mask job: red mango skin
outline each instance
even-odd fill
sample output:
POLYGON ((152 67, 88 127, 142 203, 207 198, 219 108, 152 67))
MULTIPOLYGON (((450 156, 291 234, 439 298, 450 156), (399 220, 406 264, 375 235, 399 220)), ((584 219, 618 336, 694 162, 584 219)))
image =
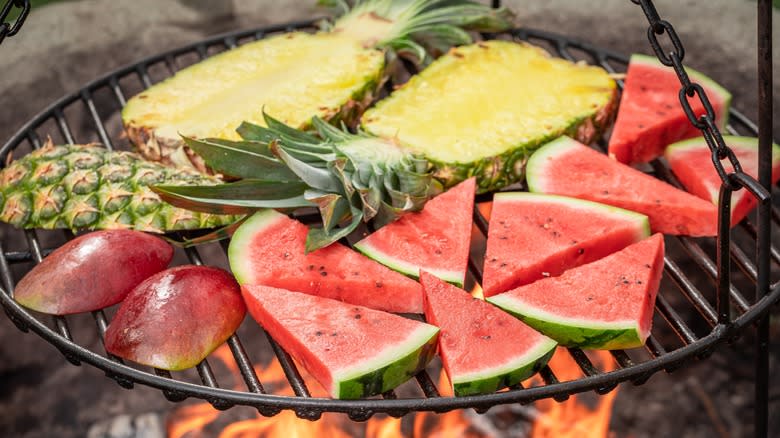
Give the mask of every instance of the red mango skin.
POLYGON ((148 277, 166 268, 172 259, 174 250, 171 245, 162 239, 142 232, 129 230, 105 230, 93 232, 79 236, 56 249, 25 275, 17 285, 14 292, 14 299, 23 306, 44 313, 62 315, 98 310, 121 302, 132 289, 148 277))
POLYGON ((141 364, 169 370, 181 370, 195 366, 232 335, 244 319, 246 308, 238 284, 231 274, 221 269, 203 266, 185 265, 166 270, 152 276, 139 285, 127 296, 109 325, 105 334, 105 347, 109 353, 141 364))

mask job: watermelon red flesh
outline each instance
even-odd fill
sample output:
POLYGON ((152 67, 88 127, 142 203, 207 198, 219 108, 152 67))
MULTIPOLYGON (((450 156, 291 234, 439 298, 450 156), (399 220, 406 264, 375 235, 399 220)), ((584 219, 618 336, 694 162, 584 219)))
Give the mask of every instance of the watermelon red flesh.
POLYGON ((650 235, 647 216, 609 206, 567 197, 519 192, 504 192, 495 195, 490 219, 483 274, 483 287, 485 296, 491 296, 545 277, 559 275, 567 269, 596 260, 650 235))
POLYGON ((366 255, 395 270, 414 278, 418 278, 421 268, 447 281, 460 286, 464 283, 468 260, 476 179, 472 177, 427 202, 420 213, 408 213, 370 235, 356 244, 355 248, 366 255))
POLYGON ((529 160, 527 167, 527 183, 530 191, 535 192, 564 195, 603 203, 645 214, 649 217, 651 231, 665 234, 699 236, 713 236, 717 234, 717 210, 714 205, 624 164, 618 162, 568 137, 562 137, 538 149, 529 160))
POLYGON ((402 313, 422 313, 422 290, 418 283, 340 244, 336 243, 308 254, 304 250, 308 227, 273 210, 263 210, 250 217, 233 235, 228 252, 231 269, 240 284, 260 284, 307 293, 386 311, 402 313))
POLYGON ((493 392, 499 389, 516 384, 529 377, 545 365, 556 349, 556 342, 532 329, 510 315, 454 286, 446 283, 431 274, 421 270, 420 279, 423 286, 426 321, 440 327, 439 352, 455 395, 461 396, 493 392))
POLYGON ((259 285, 244 285, 242 290, 249 312, 260 325, 335 398, 360 398, 385 392, 399 385, 424 368, 434 356, 439 331, 437 327, 391 314, 320 297, 259 285))
POLYGON ((651 237, 597 261, 567 271, 559 277, 547 278, 488 299, 492 303, 517 316, 527 324, 566 346, 600 349, 614 349, 633 348, 643 345, 650 333, 654 305, 662 274, 664 250, 663 235, 656 234, 651 237))
MULTIPOLYGON (((695 138, 670 145, 666 150, 665 156, 673 172, 683 186, 691 193, 716 205, 719 205, 719 194, 722 181, 712 163, 712 154, 704 138, 695 138)), ((749 137, 723 136, 725 142, 735 154, 744 172, 755 178, 758 176, 758 139, 749 137)), ((731 204, 731 225, 733 226, 740 222, 757 204, 756 198, 745 189, 732 193, 731 204)), ((780 177, 780 146, 773 144, 772 149, 772 184, 776 183, 780 177)), ((728 160, 723 160, 724 169, 729 173, 733 171, 733 167, 728 160)))
MULTIPOLYGON (((662 155, 666 146, 677 141, 702 135, 700 131, 691 124, 681 106, 679 99, 680 82, 673 68, 665 66, 654 57, 636 54, 631 57, 616 120, 608 147, 609 155, 620 162, 628 164, 647 162, 662 155)), ((717 125, 724 131, 726 125, 731 96, 729 92, 709 78, 693 69, 687 68, 687 72, 692 81, 701 84, 715 112, 717 125)), ((706 113, 699 97, 694 97, 688 99, 694 112, 698 116, 706 113)))

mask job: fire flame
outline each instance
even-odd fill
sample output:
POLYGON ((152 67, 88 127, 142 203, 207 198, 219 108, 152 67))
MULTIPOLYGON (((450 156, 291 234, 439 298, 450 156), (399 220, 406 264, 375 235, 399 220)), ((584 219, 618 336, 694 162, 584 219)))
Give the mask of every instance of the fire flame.
MULTIPOLYGON (((587 404, 582 401, 583 395, 572 395, 566 402, 558 403, 551 399, 541 400, 535 403, 540 412, 534 423, 531 436, 535 438, 553 438, 607 437, 609 433, 609 425, 614 399, 618 393, 616 389, 607 394, 597 398, 595 408, 589 408, 587 404)), ((579 367, 570 355, 563 349, 559 348, 554 355, 549 364, 560 381, 577 379, 581 374, 579 367)), ((596 367, 606 372, 615 369, 615 363, 608 351, 593 351, 589 357, 596 367)), ((539 381, 539 377, 531 377, 539 381)))
MULTIPOLYGON (((375 417, 363 424, 351 423, 345 415, 325 413, 319 421, 300 420, 293 411, 285 410, 272 417, 264 417, 258 414, 255 418, 231 423, 219 432, 218 438, 293 437, 340 437, 362 436, 374 438, 425 437, 435 438, 473 436, 489 436, 500 431, 487 432, 475 429, 465 410, 457 410, 442 414, 422 412, 404 419, 385 417, 375 417)), ((531 436, 535 438, 560 437, 608 437, 610 415, 616 390, 604 396, 596 397, 596 408, 589 408, 576 394, 562 404, 551 400, 542 400, 535 403, 536 413, 531 436)), ((179 407, 172 412, 168 424, 168 438, 199 438, 205 435, 203 429, 217 420, 221 413, 205 402, 179 407)), ((259 378, 269 392, 280 395, 294 395, 277 360, 271 362, 266 366, 254 366, 259 378)), ((561 381, 579 378, 581 370, 565 350, 559 348, 549 364, 561 381)), ((240 390, 242 386, 240 374, 228 347, 224 345, 212 354, 227 366, 234 375, 235 389, 240 390)), ((608 352, 596 351, 588 355, 598 368, 607 371, 614 369, 614 362, 608 352)), ((451 396, 451 386, 445 372, 440 373, 438 387, 442 396, 451 396)), ((325 391, 300 369, 314 397, 326 397, 325 391)), ((523 384, 529 386, 542 382, 539 376, 534 376, 523 384)), ((475 289, 471 292, 478 296, 480 291, 475 289)))

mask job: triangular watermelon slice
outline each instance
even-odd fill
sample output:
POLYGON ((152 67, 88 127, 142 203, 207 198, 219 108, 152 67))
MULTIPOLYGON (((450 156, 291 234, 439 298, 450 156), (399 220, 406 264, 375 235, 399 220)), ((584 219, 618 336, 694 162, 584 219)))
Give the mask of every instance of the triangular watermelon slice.
POLYGON ((308 228, 299 222, 271 209, 257 212, 238 228, 232 238, 228 252, 231 269, 240 284, 260 284, 303 292, 381 310, 402 313, 422 313, 422 292, 420 284, 338 243, 334 244, 307 254, 304 249, 308 228))
POLYGON ((714 205, 651 176, 614 160, 568 137, 562 137, 543 146, 532 155, 527 164, 527 183, 530 191, 534 192, 564 195, 598 202, 646 214, 649 218, 652 231, 675 235, 712 236, 717 235, 717 210, 714 205))
POLYGON ((484 296, 491 296, 545 277, 559 275, 567 269, 596 260, 648 236, 650 232, 647 216, 602 204, 567 197, 520 192, 504 192, 495 194, 489 224, 487 244, 483 273, 484 296))
POLYGON ((469 178, 456 186, 428 201, 421 212, 406 214, 355 244, 355 248, 373 259, 395 270, 414 278, 418 277, 421 269, 429 272, 444 280, 462 287, 466 274, 472 225, 473 208, 476 185, 476 178, 469 178))
POLYGON ((445 370, 453 387, 454 394, 460 396, 487 393, 518 383, 534 374, 547 363, 555 350, 557 343, 527 326, 510 315, 454 286, 443 282, 433 275, 421 270, 420 279, 423 286, 426 321, 440 327, 439 350, 445 370))
MULTIPOLYGON (((722 181, 712 163, 712 154, 704 138, 700 137, 676 143, 666 149, 665 156, 673 172, 683 186, 691 193, 716 205, 719 205, 719 194, 722 181)), ((749 137, 729 136, 722 136, 725 142, 735 154, 745 173, 756 178, 758 177, 758 139, 749 137)), ((732 227, 739 223, 757 204, 756 198, 746 190, 743 189, 732 193, 731 204, 731 223, 732 227)), ((772 144, 772 185, 780 179, 780 146, 772 144)), ((733 172, 733 166, 725 159, 723 163, 726 172, 733 172)))
POLYGON ((242 285, 242 293, 251 315, 282 347, 318 381, 333 398, 350 399, 365 397, 381 393, 396 387, 424 368, 434 356, 439 329, 434 326, 391 314, 320 297, 259 285, 242 285))
MULTIPOLYGON (((662 155, 666 146, 677 141, 702 135, 700 131, 691 124, 681 106, 679 99, 679 92, 681 85, 673 68, 661 64, 656 58, 638 54, 633 54, 630 60, 616 120, 608 147, 609 155, 621 163, 632 164, 648 162, 662 155)), ((689 78, 703 87, 715 112, 717 125, 724 131, 726 125, 731 99, 730 93, 708 77, 690 68, 686 68, 689 78)), ((689 101, 694 112, 698 116, 706 113, 698 97, 692 97, 689 101)))
POLYGON ((651 237, 597 261, 567 271, 561 276, 542 280, 487 299, 490 302, 517 316, 524 322, 565 346, 595 349, 621 349, 642 346, 650 333, 655 300, 662 275, 664 251, 664 243, 662 234, 656 234, 651 237))

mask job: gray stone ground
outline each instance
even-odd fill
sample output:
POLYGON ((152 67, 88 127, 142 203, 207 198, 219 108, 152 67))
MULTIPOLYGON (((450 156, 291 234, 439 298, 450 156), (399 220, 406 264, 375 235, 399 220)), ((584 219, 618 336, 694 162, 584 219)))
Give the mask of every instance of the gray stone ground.
MULTIPOLYGON (((19 35, 6 40, 0 48, 0 141, 9 138, 24 122, 59 96, 73 91, 92 78, 140 58, 220 32, 318 16, 322 13, 309 1, 234 0, 230 1, 81 0, 55 4, 33 12, 19 35)), ((89 426, 120 414, 138 415, 150 412, 164 412, 172 407, 157 391, 145 387, 125 392, 90 366, 75 367, 66 365, 57 351, 35 335, 22 335, 5 317, 0 317, 0 411, 0 436, 85 436, 89 426)), ((750 369, 730 372, 735 363, 750 363, 750 344, 745 340, 672 376, 658 374, 644 387, 621 386, 612 425, 618 436, 724 436, 724 431, 732 436, 746 436, 751 432, 744 422, 750 420, 750 369)), ((755 2, 746 0, 660 0, 656 2, 660 14, 675 25, 687 50, 686 63, 710 75, 734 93, 734 107, 756 119, 755 2)), ((639 8, 627 0, 564 1, 507 1, 518 14, 518 22, 525 26, 561 33, 624 53, 651 52, 645 37, 646 22, 639 8)), ((775 111, 780 113, 780 81, 775 80, 775 111)), ((775 55, 780 48, 777 29, 774 37, 775 55)), ((780 132, 780 117, 774 117, 775 133, 780 132)), ((780 71, 780 57, 774 56, 775 71, 780 71)), ((778 401, 771 405, 777 417, 778 401)), ((780 24, 780 14, 775 13, 774 22, 780 24)), ((777 383, 772 392, 778 397, 777 383)))

